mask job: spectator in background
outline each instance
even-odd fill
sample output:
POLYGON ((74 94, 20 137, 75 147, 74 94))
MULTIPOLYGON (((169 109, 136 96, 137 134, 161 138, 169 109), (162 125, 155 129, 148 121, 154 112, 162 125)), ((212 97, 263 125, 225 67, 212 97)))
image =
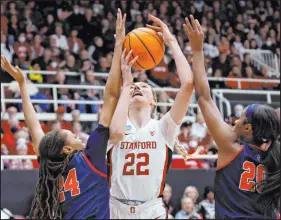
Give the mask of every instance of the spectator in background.
POLYGON ((191 198, 192 201, 195 206, 194 207, 197 212, 198 210, 198 202, 199 194, 198 189, 194 186, 187 186, 185 189, 184 193, 183 198, 187 197, 191 198))
POLYGON ((235 121, 239 119, 241 116, 244 109, 243 105, 239 104, 238 104, 234 106, 234 112, 232 116, 231 116, 232 118, 231 120, 232 122, 233 127, 235 125, 235 121))
POLYGON ((73 134, 74 134, 81 139, 84 144, 87 144, 87 141, 89 137, 90 136, 82 131, 82 127, 80 123, 81 122, 75 121, 74 121, 72 125, 72 130, 73 134))
MULTIPOLYGON (((60 122, 61 129, 72 130, 72 126, 70 122, 64 120, 64 115, 66 111, 64 107, 60 106, 59 106, 56 111, 56 120, 60 122)), ((51 130, 53 122, 54 121, 48 121, 48 126, 49 130, 51 130)))
POLYGON ((18 20, 16 15, 12 15, 10 20, 8 24, 8 40, 9 44, 13 46, 16 38, 18 38, 20 28, 19 30, 19 27, 18 20))
POLYGON ((178 135, 178 139, 181 145, 184 146, 188 153, 189 147, 189 138, 191 130, 192 124, 191 122, 183 122, 180 127, 180 134, 178 135))
POLYGON ((215 205, 214 190, 212 186, 206 186, 204 190, 204 200, 199 203, 199 213, 202 214, 204 220, 205 219, 215 219, 215 205))
POLYGON ((71 31, 71 35, 68 39, 68 45, 70 52, 75 53, 73 54, 78 54, 79 51, 83 50, 85 46, 84 45, 83 41, 81 39, 77 38, 78 34, 78 30, 74 29, 71 31))
POLYGON ((7 41, 7 36, 5 34, 1 33, 1 55, 4 55, 8 60, 10 63, 12 60, 12 59, 14 52, 13 47, 10 46, 7 41))
POLYGON ((27 69, 27 65, 28 65, 32 58, 32 51, 29 43, 27 43, 26 38, 25 32, 24 34, 23 32, 19 34, 18 40, 14 45, 14 50, 16 54, 19 59, 21 66, 23 69, 27 69))
POLYGON ((280 108, 279 106, 276 110, 276 112, 280 120, 280 108))
POLYGON ((53 121, 51 128, 50 132, 51 131, 58 129, 61 129, 61 125, 60 121, 56 120, 57 121, 53 121))
POLYGON ((174 208, 172 202, 171 203, 172 193, 172 187, 170 185, 166 183, 165 186, 163 193, 163 202, 167 210, 168 214, 171 214, 174 208))
POLYGON ((33 70, 36 71, 40 71, 41 69, 40 70, 40 65, 39 61, 35 59, 36 60, 32 60, 31 65, 27 67, 30 71, 28 75, 28 78, 34 83, 42 83, 43 81, 43 76, 39 73, 33 73, 32 69, 33 70))
POLYGON ((42 40, 40 35, 36 34, 38 35, 35 35, 34 40, 31 47, 32 53, 32 59, 33 59, 43 56, 45 48, 41 45, 42 40))
POLYGON ((110 72, 109 71, 109 65, 108 65, 106 57, 102 57, 104 56, 100 57, 99 62, 97 68, 97 72, 106 73, 110 72))
POLYGON ((206 136, 207 130, 207 129, 204 118, 203 117, 202 113, 198 113, 196 116, 196 123, 193 123, 192 126, 191 131, 191 135, 195 135, 196 136, 201 140, 206 136))
POLYGON ((194 204, 192 200, 192 198, 188 197, 183 197, 181 201, 181 210, 176 214, 175 219, 201 219, 201 217, 195 210, 194 204))
POLYGON ((55 29, 55 33, 56 34, 52 35, 53 39, 55 39, 56 43, 56 47, 61 49, 63 50, 67 50, 69 49, 66 36, 64 35, 63 34, 63 30, 61 25, 57 25, 55 29))
MULTIPOLYGON (((95 78, 95 74, 93 70, 87 70, 86 73, 86 79, 84 83, 82 84, 85 85, 100 86, 102 85, 100 81, 95 78)), ((103 91, 101 90, 97 90, 97 95, 102 101, 103 97, 103 91)), ((87 95, 87 90, 84 90, 81 95, 87 95)))
MULTIPOLYGON (((5 8, 1 2, 1 31, 6 37, 8 34, 8 20, 6 16, 5 15, 5 8)), ((2 39, 2 36, 1 37, 2 39)))
MULTIPOLYGON (((233 65, 232 70, 229 74, 227 78, 231 79, 232 78, 236 79, 238 78, 242 78, 241 73, 241 71, 239 67, 238 66, 234 66, 233 65)), ((237 81, 226 81, 225 83, 227 87, 234 89, 238 89, 239 87, 239 85, 237 81)), ((248 86, 245 86, 245 82, 241 82, 241 87, 243 88, 248 86)))
MULTIPOLYGON (((28 159, 12 159, 11 161, 10 159, 9 169, 14 170, 29 170, 34 168, 33 165, 32 160, 28 159)), ((16 144, 17 154, 20 155, 27 155, 27 151, 28 149, 26 141, 24 138, 21 138, 17 140, 16 144)))

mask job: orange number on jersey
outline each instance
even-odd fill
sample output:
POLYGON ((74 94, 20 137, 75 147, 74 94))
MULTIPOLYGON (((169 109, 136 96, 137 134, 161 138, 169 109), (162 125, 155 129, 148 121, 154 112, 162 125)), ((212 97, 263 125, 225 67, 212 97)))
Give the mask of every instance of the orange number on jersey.
POLYGON ((130 160, 126 163, 125 164, 123 168, 123 175, 134 175, 134 169, 130 169, 129 172, 127 169, 128 167, 133 165, 135 162, 135 155, 134 153, 130 153, 125 156, 126 161, 128 159, 130 160))
POLYGON ((149 175, 149 170, 147 169, 142 170, 141 168, 147 166, 149 163, 149 155, 146 153, 139 153, 138 155, 137 153, 137 158, 139 159, 144 158, 144 161, 138 162, 137 165, 137 170, 136 175, 149 175))
MULTIPOLYGON (((261 164, 256 167, 254 163, 249 161, 245 161, 242 168, 245 170, 241 175, 239 186, 239 187, 241 190, 254 192, 256 190, 254 186, 255 186, 256 183, 257 182, 261 181, 264 177, 265 171, 264 166, 261 164), (256 182, 254 180, 255 176, 256 178, 256 182)), ((261 192, 260 186, 257 190, 259 192, 261 192)))
POLYGON ((64 193, 68 191, 71 191, 71 195, 72 197, 80 194, 79 182, 78 182, 76 173, 76 169, 74 168, 70 170, 68 174, 65 183, 62 176, 60 179, 59 184, 60 191, 59 196, 60 196, 60 200, 62 203, 65 199, 65 197, 64 193), (64 191, 63 189, 64 187, 64 191))
POLYGON ((128 167, 134 165, 135 163, 135 158, 136 156, 138 160, 144 158, 144 161, 141 161, 136 164, 136 175, 149 175, 149 170, 147 169, 142 169, 142 167, 147 166, 149 163, 149 155, 146 153, 141 153, 137 154, 137 157, 134 153, 130 153, 125 156, 125 159, 130 159, 129 161, 124 164, 123 171, 123 175, 135 175, 134 169, 132 169, 128 170, 128 167))

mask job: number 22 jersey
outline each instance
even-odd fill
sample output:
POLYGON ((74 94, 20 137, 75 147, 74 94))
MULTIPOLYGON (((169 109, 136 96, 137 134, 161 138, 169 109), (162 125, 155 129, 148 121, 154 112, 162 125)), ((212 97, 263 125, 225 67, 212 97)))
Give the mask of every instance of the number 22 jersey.
MULTIPOLYGON (((264 218, 265 212, 264 207, 271 203, 272 198, 270 197, 264 198, 261 202, 257 203, 259 197, 263 187, 255 187, 255 184, 260 181, 265 177, 266 173, 264 166, 261 163, 267 153, 255 146, 242 143, 244 144, 230 162, 217 168, 215 180, 215 194, 216 202, 215 207, 216 219, 224 219, 253 218, 257 219, 264 218)), ((273 207, 268 211, 267 215, 270 215, 270 218, 275 219, 277 216, 273 207)))
POLYGON ((128 118, 125 135, 122 141, 115 145, 109 144, 107 150, 107 158, 109 166, 109 173, 110 195, 114 198, 118 199, 135 200, 145 202, 156 198, 162 195, 166 179, 166 175, 172 158, 173 146, 178 126, 171 117, 170 112, 169 112, 160 120, 156 120, 152 119, 143 127, 137 130, 128 118))

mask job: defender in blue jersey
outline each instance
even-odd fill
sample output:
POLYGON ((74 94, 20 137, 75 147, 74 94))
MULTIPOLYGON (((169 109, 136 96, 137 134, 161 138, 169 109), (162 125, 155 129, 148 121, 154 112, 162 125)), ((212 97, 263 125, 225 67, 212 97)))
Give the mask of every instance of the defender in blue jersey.
POLYGON ((217 107, 210 96, 210 90, 205 69, 203 49, 204 34, 198 21, 191 16, 191 24, 187 17, 184 25, 184 29, 189 38, 193 56, 193 70, 196 94, 198 98, 198 102, 208 128, 218 147, 218 166, 215 181, 215 209, 216 219, 257 219, 264 218, 275 219, 277 216, 278 202, 280 198, 280 142, 278 141, 280 134, 280 121, 274 109, 268 106, 255 104, 247 107, 243 112, 241 117, 234 123, 236 124, 234 129, 224 122, 217 107))
MULTIPOLYGON (((1 65, 19 84, 22 98, 25 120, 31 134, 35 152, 40 158, 39 180, 37 184, 35 197, 33 201, 30 213, 30 217, 36 219, 67 219, 71 218, 76 219, 109 219, 109 189, 107 180, 106 165, 106 149, 109 138, 111 143, 119 142, 122 138, 123 130, 123 126, 118 131, 118 126, 113 129, 110 125, 118 100, 120 92, 121 74, 121 67, 120 60, 122 53, 122 47, 125 36, 125 24, 126 14, 123 18, 119 8, 116 23, 116 40, 112 64, 105 88, 104 102, 99 121, 99 126, 90 136, 87 143, 86 148, 80 139, 76 137, 72 132, 65 130, 55 130, 50 132, 45 135, 42 130, 31 102, 28 92, 25 75, 18 67, 14 68, 4 56, 1 56, 1 65)), ((122 73, 123 81, 123 87, 119 102, 123 103, 126 98, 123 93, 130 93, 129 87, 133 80, 132 74, 126 71, 122 73)), ((136 61, 137 57, 130 62, 130 67, 136 61)), ((131 53, 126 58, 127 62, 131 53)), ((117 108, 122 108, 119 103, 117 108)))

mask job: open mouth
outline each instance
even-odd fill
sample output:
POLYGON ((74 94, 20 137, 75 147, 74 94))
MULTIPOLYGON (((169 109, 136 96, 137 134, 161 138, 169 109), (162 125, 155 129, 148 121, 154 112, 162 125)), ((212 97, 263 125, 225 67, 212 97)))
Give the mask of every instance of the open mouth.
POLYGON ((139 91, 134 91, 133 96, 131 97, 142 96, 144 95, 140 92, 142 91, 137 90, 139 91))

